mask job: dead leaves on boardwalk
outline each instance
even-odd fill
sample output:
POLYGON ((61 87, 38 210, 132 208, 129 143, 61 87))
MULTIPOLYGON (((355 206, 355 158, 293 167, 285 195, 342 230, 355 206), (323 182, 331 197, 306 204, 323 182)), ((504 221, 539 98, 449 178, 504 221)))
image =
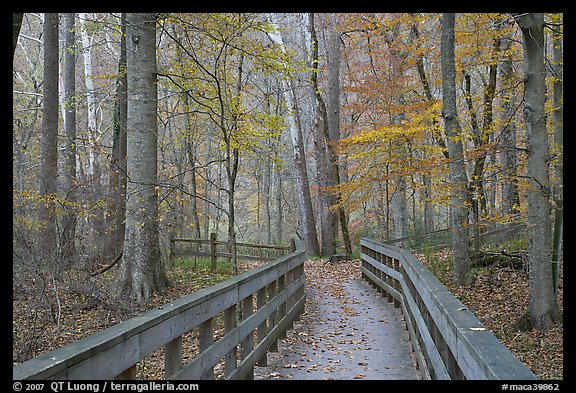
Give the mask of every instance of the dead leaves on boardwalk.
POLYGON ((399 310, 389 311, 390 305, 378 295, 365 282, 361 282, 360 261, 356 260, 331 263, 320 260, 310 260, 305 262, 307 303, 305 312, 279 345, 280 352, 269 354, 269 366, 264 369, 255 369, 257 379, 335 379, 339 380, 368 379, 414 379, 418 374, 411 360, 408 334, 404 328, 399 310))
POLYGON ((346 292, 341 283, 352 280, 360 277, 360 260, 341 261, 337 263, 330 263, 323 260, 308 260, 305 264, 305 271, 307 278, 307 285, 324 293, 339 299, 345 304, 348 299, 346 292))

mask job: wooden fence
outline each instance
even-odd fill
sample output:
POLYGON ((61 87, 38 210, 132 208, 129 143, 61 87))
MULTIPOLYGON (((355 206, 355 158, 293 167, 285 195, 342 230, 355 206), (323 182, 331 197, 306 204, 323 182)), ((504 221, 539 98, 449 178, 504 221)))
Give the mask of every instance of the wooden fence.
MULTIPOLYGON (((216 269, 216 262, 219 257, 231 259, 232 255, 229 249, 230 244, 226 241, 218 241, 215 233, 211 233, 210 239, 199 239, 181 238, 175 237, 170 239, 170 258, 174 258, 180 256, 188 256, 205 257, 210 258, 212 271, 216 269)), ((295 240, 292 239, 289 246, 271 245, 245 243, 239 242, 235 243, 236 247, 236 258, 247 260, 270 261, 292 252, 296 250, 295 240)))
MULTIPOLYGON (((450 246, 450 233, 453 228, 446 228, 437 230, 395 239, 386 240, 385 243, 390 244, 403 243, 413 241, 417 243, 427 243, 432 248, 445 248, 450 246)), ((515 224, 502 228, 484 232, 477 232, 470 236, 470 242, 487 242, 494 238, 496 235, 508 232, 512 232, 517 233, 527 227, 523 222, 518 224, 515 224)))
POLYGON ((214 365, 223 363, 225 379, 253 379, 253 365, 266 365, 268 350, 277 350, 277 339, 285 337, 286 331, 304 310, 305 300, 304 286, 305 280, 304 270, 305 252, 300 250, 211 287, 186 296, 108 328, 64 347, 41 355, 13 367, 13 379, 135 379, 137 363, 156 350, 164 349, 164 371, 166 379, 214 379, 214 365), (183 365, 182 353, 184 344, 183 335, 197 329, 199 352, 188 364, 183 365), (215 327, 218 321, 223 321, 224 329, 222 337, 215 337, 215 327))
POLYGON ((402 309, 419 367, 425 379, 495 379, 514 380, 535 379, 534 375, 500 343, 462 303, 457 299, 417 260, 407 251, 368 239, 361 239, 361 275, 379 290, 396 306, 402 309))

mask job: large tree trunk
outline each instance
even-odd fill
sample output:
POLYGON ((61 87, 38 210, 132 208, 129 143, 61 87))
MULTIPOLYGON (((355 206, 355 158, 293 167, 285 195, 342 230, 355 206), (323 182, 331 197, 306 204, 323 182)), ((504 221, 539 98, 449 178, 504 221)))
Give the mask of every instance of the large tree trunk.
POLYGON ((320 249, 318 241, 310 191, 305 156, 303 139, 297 103, 294 97, 294 90, 289 80, 285 96, 289 107, 294 113, 289 116, 291 140, 294 148, 293 153, 294 160, 296 167, 296 180, 298 196, 298 202, 300 217, 300 228, 305 249, 309 255, 316 256, 320 254, 320 249))
POLYGON ((55 207, 53 200, 57 191, 57 147, 58 125, 58 95, 59 89, 58 85, 59 71, 58 28, 58 13, 46 13, 44 23, 44 70, 42 130, 41 138, 41 162, 40 185, 40 194, 44 200, 40 205, 40 220, 42 227, 40 241, 41 259, 48 260, 55 258, 57 254, 57 240, 55 207))
MULTIPOLYGON (((331 21, 329 25, 329 30, 327 43, 328 51, 328 97, 327 101, 329 139, 327 142, 329 156, 332 162, 333 172, 333 185, 336 186, 341 183, 343 176, 343 169, 335 147, 340 139, 340 91, 341 38, 337 29, 338 21, 338 14, 334 13, 330 15, 331 21)), ((343 206, 339 206, 337 213, 338 219, 340 223, 340 227, 346 253, 350 255, 352 251, 351 243, 348 228, 348 220, 343 206)), ((341 195, 338 193, 334 199, 337 203, 341 203, 341 195)))
MULTIPOLYGON (((300 122, 299 108, 295 96, 293 85, 290 80, 282 79, 284 90, 284 97, 290 112, 288 117, 290 132, 293 148, 293 154, 296 171, 295 175, 298 199, 297 199, 300 222, 299 229, 304 247, 308 255, 315 256, 319 255, 320 251, 313 212, 305 157, 304 144, 302 133, 302 128, 300 122)), ((286 49, 281 35, 277 33, 272 33, 268 35, 286 52, 286 49)), ((271 24, 276 25, 273 19, 271 24)))
POLYGON ((128 103, 127 112, 127 178, 126 225, 123 257, 124 259, 116 282, 121 294, 134 298, 139 302, 147 300, 156 291, 161 291, 167 286, 167 280, 160 255, 158 224, 157 179, 157 109, 156 24, 155 15, 150 13, 126 13, 127 33, 128 103))
POLYGON ((335 176, 331 157, 328 157, 331 153, 328 147, 330 136, 329 125, 329 117, 326 104, 322 96, 318 82, 319 65, 318 46, 318 40, 314 23, 314 13, 308 13, 308 30, 310 34, 311 62, 310 80, 312 85, 312 89, 316 103, 314 113, 314 141, 316 153, 316 159, 318 190, 320 230, 321 236, 321 254, 325 257, 330 257, 336 253, 336 241, 338 220, 337 213, 330 209, 332 205, 336 204, 336 199, 327 191, 327 187, 335 185, 334 180, 335 176))
POLYGON ((551 256, 550 187, 547 161, 549 160, 548 139, 544 106, 546 93, 544 53, 544 15, 540 13, 515 14, 516 21, 522 31, 524 47, 525 97, 524 111, 528 157, 528 174, 530 178, 528 190, 528 236, 529 240, 528 251, 529 275, 529 309, 526 316, 527 326, 539 329, 546 329, 553 326, 559 319, 559 309, 554 291, 551 261, 551 256))
POLYGON ((66 138, 65 140, 64 163, 64 179, 63 190, 64 196, 67 202, 66 207, 66 212, 64 216, 62 236, 62 258, 69 263, 74 262, 74 257, 76 253, 75 243, 76 223, 76 216, 74 204, 76 201, 76 184, 77 180, 76 169, 76 101, 75 78, 76 57, 75 42, 75 13, 65 13, 64 43, 65 47, 64 56, 64 121, 66 138))
POLYGON ((442 115, 444 119, 448 151, 450 158, 450 179, 452 191, 451 208, 452 245, 453 262, 452 271, 454 284, 463 285, 469 281, 469 273, 470 267, 468 241, 469 236, 468 225, 468 213, 466 205, 467 195, 467 178, 464 161, 461 131, 456 108, 456 90, 455 81, 456 75, 454 51, 455 35, 454 31, 455 13, 443 13, 442 18, 441 51, 442 77, 442 92, 443 98, 442 115))

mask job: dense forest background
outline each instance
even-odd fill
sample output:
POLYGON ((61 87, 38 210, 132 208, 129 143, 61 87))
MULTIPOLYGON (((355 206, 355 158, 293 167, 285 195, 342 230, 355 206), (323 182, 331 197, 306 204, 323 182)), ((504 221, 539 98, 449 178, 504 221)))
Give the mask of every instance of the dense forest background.
MULTIPOLYGON (((387 241, 452 227, 455 259, 468 262, 474 255, 474 240, 478 234, 526 223, 533 261, 546 261, 542 271, 531 265, 532 282, 544 288, 534 299, 544 300, 542 327, 558 319, 551 280, 558 275, 558 257, 562 223, 563 92, 562 88, 563 14, 456 13, 451 30, 445 14, 423 13, 379 14, 216 14, 24 13, 15 25, 13 63, 13 276, 16 282, 51 283, 74 269, 86 275, 118 263, 114 287, 131 299, 144 300, 167 285, 163 270, 169 263, 170 238, 208 239, 212 233, 229 242, 233 256, 235 241, 284 245, 297 237, 311 256, 329 257, 337 253, 355 254, 361 236, 387 241), (132 266, 146 266, 144 278, 132 266)), ((454 279, 465 283, 466 263, 462 274, 454 279)))

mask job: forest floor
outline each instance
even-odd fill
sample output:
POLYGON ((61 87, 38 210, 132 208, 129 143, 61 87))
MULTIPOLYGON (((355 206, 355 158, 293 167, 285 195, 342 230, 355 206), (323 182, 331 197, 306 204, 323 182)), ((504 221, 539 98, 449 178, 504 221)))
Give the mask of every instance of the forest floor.
MULTIPOLYGON (((215 274, 205 267, 194 266, 189 263, 183 263, 169 269, 168 274, 172 284, 164 293, 154 295, 148 304, 136 307, 128 307, 113 300, 107 292, 107 285, 112 277, 112 271, 95 277, 75 272, 64 276, 57 280, 49 275, 33 271, 13 271, 13 364, 18 363, 73 342, 136 315, 231 277, 231 270, 219 269, 215 274)), ((451 285, 444 270, 449 255, 434 256, 432 263, 428 255, 425 263, 501 342, 540 379, 563 379, 563 325, 541 332, 536 330, 520 331, 513 326, 527 308, 528 288, 528 276, 526 272, 499 264, 489 267, 474 269, 474 278, 470 285, 458 288, 451 285)), ((146 357, 137 367, 137 379, 163 379, 163 354, 161 349, 146 357)), ((326 276, 326 270, 331 265, 327 263, 311 263, 306 265, 306 276, 316 281, 326 276)), ((184 337, 183 361, 193 358, 197 351, 195 332, 184 337)), ((359 261, 342 262, 338 273, 359 277, 359 261)), ((241 271, 252 269, 259 264, 241 262, 241 271)), ((559 302, 562 311, 563 292, 560 280, 559 302)), ((217 378, 221 371, 221 367, 217 366, 215 371, 217 378)), ((415 255, 423 261, 424 255, 415 255)))

